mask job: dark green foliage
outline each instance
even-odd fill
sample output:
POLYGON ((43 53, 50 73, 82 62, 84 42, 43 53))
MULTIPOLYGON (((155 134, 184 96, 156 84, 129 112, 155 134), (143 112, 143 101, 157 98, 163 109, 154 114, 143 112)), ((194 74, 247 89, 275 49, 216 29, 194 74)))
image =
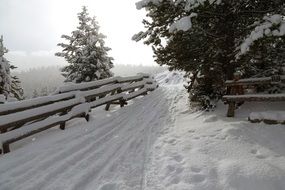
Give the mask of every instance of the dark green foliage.
MULTIPOLYGON (((135 35, 133 39, 137 41, 144 39, 144 43, 152 46, 156 63, 163 65, 168 65, 170 70, 176 69, 186 71, 192 82, 187 87, 192 99, 202 102, 206 100, 220 98, 224 93, 224 81, 233 77, 233 73, 237 70, 242 70, 244 73, 244 77, 251 77, 269 68, 279 68, 284 62, 284 47, 285 41, 284 37, 278 37, 274 36, 262 38, 253 42, 250 50, 244 54, 240 55, 241 45, 244 41, 257 26, 256 22, 262 23, 265 16, 277 14, 285 15, 285 2, 282 0, 271 1, 261 0, 252 1, 246 0, 233 0, 211 1, 205 0, 203 4, 189 0, 162 0, 159 4, 151 1, 143 6, 147 12, 147 19, 143 20, 146 30, 135 35), (170 32, 171 25, 186 16, 191 16, 192 29, 185 31, 178 31, 170 32), (196 3, 189 8, 189 2, 196 3), (198 15, 192 17, 193 13, 198 15)), ((273 31, 274 25, 271 28, 273 31)))

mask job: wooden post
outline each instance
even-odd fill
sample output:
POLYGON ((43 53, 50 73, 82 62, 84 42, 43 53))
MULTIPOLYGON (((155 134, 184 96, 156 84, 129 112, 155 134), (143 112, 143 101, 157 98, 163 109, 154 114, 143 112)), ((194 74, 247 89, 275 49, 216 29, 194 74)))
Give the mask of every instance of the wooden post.
MULTIPOLYGON (((111 103, 107 103, 105 109, 107 112, 109 110, 111 103)), ((111 96, 115 94, 116 92, 116 90, 115 90, 111 92, 111 96)))
POLYGON ((65 122, 61 122, 63 123, 60 123, 60 128, 61 130, 65 130, 65 122))
POLYGON ((120 101, 119 99, 120 107, 124 107, 125 104, 126 106, 126 101, 122 99, 120 101))
POLYGON ((227 115, 227 117, 234 117, 235 111, 235 102, 229 102, 228 110, 227 115))
POLYGON ((6 133, 7 132, 7 128, 3 129, 2 130, 1 128, 0 133, 6 133))
POLYGON ((85 116, 86 121, 88 122, 90 120, 90 116, 91 115, 87 114, 85 116))
POLYGON ((10 148, 8 143, 3 143, 3 154, 8 153, 10 152, 10 148))

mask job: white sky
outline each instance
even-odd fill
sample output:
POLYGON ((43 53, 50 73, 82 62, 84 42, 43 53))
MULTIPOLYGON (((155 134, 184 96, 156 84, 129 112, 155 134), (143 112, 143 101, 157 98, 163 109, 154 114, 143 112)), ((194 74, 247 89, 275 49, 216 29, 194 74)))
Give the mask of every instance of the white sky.
POLYGON ((135 4, 138 0, 0 0, 0 34, 4 34, 4 44, 10 51, 6 57, 16 66, 18 66, 19 70, 23 70, 34 67, 39 67, 53 65, 64 65, 64 60, 54 56, 54 52, 61 50, 56 44, 65 41, 59 37, 63 34, 68 34, 75 29, 78 24, 77 13, 80 12, 83 5, 87 5, 90 16, 96 16, 100 26, 100 32, 107 36, 106 45, 112 49, 109 55, 114 57, 115 64, 131 64, 154 65, 151 48, 143 44, 132 41, 131 37, 144 28, 141 22, 145 15, 145 11, 140 11, 136 9, 135 4))

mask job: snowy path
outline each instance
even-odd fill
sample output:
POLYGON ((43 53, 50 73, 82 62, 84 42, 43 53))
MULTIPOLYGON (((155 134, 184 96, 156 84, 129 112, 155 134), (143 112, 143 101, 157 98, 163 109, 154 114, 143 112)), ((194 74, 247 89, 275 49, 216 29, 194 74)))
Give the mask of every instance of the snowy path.
POLYGON ((284 110, 285 102, 275 103, 268 105, 261 103, 249 103, 244 105, 237 113, 236 118, 229 118, 225 117, 227 107, 220 102, 215 112, 202 112, 200 111, 191 113, 185 103, 186 97, 179 99, 175 107, 176 116, 174 126, 169 125, 164 128, 164 135, 158 137, 154 144, 154 148, 151 154, 146 171, 145 189, 152 190, 285 190, 285 130, 284 125, 278 125, 254 124, 247 121, 247 117, 251 111, 270 110, 284 110))
POLYGON ((271 110, 279 111, 284 110, 285 102, 265 103, 245 103, 240 110, 236 110, 236 118, 225 118, 226 106, 220 103, 214 112, 191 112, 187 104, 187 95, 182 86, 181 77, 178 73, 166 73, 157 76, 156 80, 162 85, 155 91, 144 97, 136 99, 129 105, 123 108, 107 112, 101 110, 93 110, 90 123, 86 123, 84 119, 76 119, 70 122, 65 131, 53 129, 14 145, 15 150, 8 154, 0 157, 0 190, 56 190, 60 189, 69 190, 285 190, 285 130, 284 125, 277 125, 253 124, 248 122, 247 118, 251 112, 271 110))
POLYGON ((156 90, 149 95, 142 98, 138 99, 131 105, 114 112, 109 113, 105 119, 97 119, 95 114, 89 124, 85 124, 85 126, 73 127, 63 132, 59 131, 51 136, 35 143, 24 147, 0 158, 0 189, 19 189, 23 190, 30 189, 68 189, 72 190, 83 189, 100 189, 104 190, 121 189, 143 189, 145 178, 145 167, 150 149, 156 137, 165 126, 174 124, 174 119, 173 106, 179 94, 177 90, 182 90, 174 86, 169 88, 163 87, 156 90))

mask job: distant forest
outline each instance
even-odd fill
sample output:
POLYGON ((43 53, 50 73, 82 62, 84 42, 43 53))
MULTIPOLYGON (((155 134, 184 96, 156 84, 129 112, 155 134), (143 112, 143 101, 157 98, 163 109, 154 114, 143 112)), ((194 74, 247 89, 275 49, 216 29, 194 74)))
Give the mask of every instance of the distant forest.
MULTIPOLYGON (((13 72, 13 74, 19 77, 22 86, 24 90, 24 95, 25 99, 27 99, 40 96, 44 96, 49 94, 55 90, 59 86, 64 84, 64 78, 61 74, 59 66, 51 66, 49 67, 45 67, 30 69, 26 71, 17 72, 13 72)), ((128 76, 135 75, 138 73, 144 73, 155 74, 167 70, 167 67, 150 66, 134 65, 115 65, 112 71, 115 76, 128 76)))

